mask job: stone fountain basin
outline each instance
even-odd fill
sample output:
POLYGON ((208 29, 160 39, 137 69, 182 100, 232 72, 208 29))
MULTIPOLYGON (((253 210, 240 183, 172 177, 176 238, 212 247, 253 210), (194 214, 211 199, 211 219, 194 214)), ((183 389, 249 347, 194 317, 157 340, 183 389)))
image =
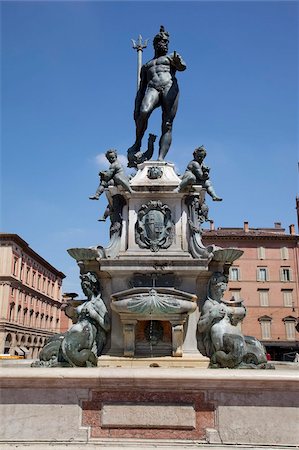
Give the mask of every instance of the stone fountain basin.
POLYGON ((189 314, 195 311, 197 307, 197 296, 189 293, 172 288, 164 288, 158 287, 156 288, 144 287, 134 288, 113 294, 112 297, 111 308, 118 313, 135 314, 146 316, 153 315, 166 316, 174 314, 189 314))

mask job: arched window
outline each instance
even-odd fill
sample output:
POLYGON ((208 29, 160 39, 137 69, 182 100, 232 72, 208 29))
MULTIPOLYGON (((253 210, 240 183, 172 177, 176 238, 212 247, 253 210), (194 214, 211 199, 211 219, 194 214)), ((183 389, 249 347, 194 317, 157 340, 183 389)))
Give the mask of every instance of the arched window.
POLYGON ((27 321, 27 318, 28 308, 24 308, 23 317, 23 324, 25 325, 27 321))
POLYGON ((9 354, 10 352, 11 347, 12 337, 10 333, 8 333, 5 340, 4 347, 4 352, 5 354, 9 354))
POLYGON ((13 301, 10 305, 9 310, 9 322, 13 321, 14 317, 14 312, 15 304, 13 301))
POLYGON ((261 331, 261 339, 267 340, 271 339, 271 324, 272 318, 268 316, 263 316, 258 319, 259 323, 260 321, 261 331))
POLYGON ((285 331, 286 339, 289 340, 295 340, 296 338, 296 325, 297 321, 295 317, 291 316, 288 316, 282 319, 285 325, 285 331))
POLYGON ((34 313, 33 309, 30 310, 29 321, 29 326, 33 325, 32 324, 32 320, 33 314, 34 313))

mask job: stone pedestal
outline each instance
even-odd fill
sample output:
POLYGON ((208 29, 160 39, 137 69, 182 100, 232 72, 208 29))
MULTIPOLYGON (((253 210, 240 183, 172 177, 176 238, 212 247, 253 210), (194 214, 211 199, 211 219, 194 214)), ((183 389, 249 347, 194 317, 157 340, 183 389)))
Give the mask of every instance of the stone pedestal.
POLYGON ((138 166, 137 174, 130 179, 131 193, 118 186, 110 186, 106 191, 111 210, 110 244, 105 248, 97 246, 86 249, 70 249, 68 253, 76 259, 82 273, 89 271, 97 274, 102 287, 102 296, 111 317, 111 334, 103 353, 112 356, 122 356, 131 357, 136 355, 135 349, 139 339, 136 333, 136 327, 140 321, 169 322, 171 329, 171 343, 160 335, 159 356, 167 356, 184 357, 184 355, 201 355, 198 349, 196 335, 200 306, 207 293, 207 284, 213 270, 222 270, 226 262, 222 255, 212 259, 216 253, 214 248, 205 248, 202 243, 197 208, 204 202, 205 190, 200 186, 194 186, 186 193, 177 192, 181 180, 175 172, 173 164, 162 161, 147 161, 138 166), (149 292, 155 292, 158 306, 154 311, 138 307, 139 297, 146 297, 150 305, 153 298, 149 292), (167 298, 167 309, 163 302, 167 298))
POLYGON ((38 449, 69 448, 75 449, 104 448, 197 448, 201 446, 214 449, 216 443, 223 449, 237 446, 255 448, 297 448, 299 440, 298 415, 299 408, 298 387, 298 370, 257 371, 243 370, 216 370, 173 368, 168 369, 153 367, 135 369, 121 368, 31 368, 11 367, 1 369, 0 384, 1 389, 0 410, 1 417, 0 430, 0 449, 33 447, 38 449))
MULTIPOLYGON (((171 328, 171 354, 176 357, 181 357, 185 354, 199 355, 196 339, 196 328, 199 315, 198 304, 206 294, 206 285, 210 274, 208 266, 210 259, 207 252, 199 258, 194 258, 190 252, 190 232, 188 222, 188 207, 185 194, 177 192, 180 179, 175 172, 173 164, 159 161, 147 161, 140 165, 136 174, 129 182, 133 192, 127 193, 120 187, 108 187, 107 196, 110 204, 119 217, 119 223, 114 223, 112 217, 111 234, 111 242, 107 248, 97 247, 89 249, 72 249, 68 251, 76 259, 82 272, 91 271, 97 274, 103 289, 102 296, 112 318, 111 338, 103 354, 131 357, 135 355, 136 339, 135 327, 139 321, 169 321, 171 328), (162 303, 153 310, 138 309, 138 296, 146 296, 150 303, 149 291, 156 292, 157 304, 162 303)), ((199 187, 194 191, 198 197, 204 196, 204 190, 199 187)))

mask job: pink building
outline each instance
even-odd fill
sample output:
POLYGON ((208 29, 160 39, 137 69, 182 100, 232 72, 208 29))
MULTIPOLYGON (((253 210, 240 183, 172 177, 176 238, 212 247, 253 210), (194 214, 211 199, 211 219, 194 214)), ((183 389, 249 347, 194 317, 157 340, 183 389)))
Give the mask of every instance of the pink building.
POLYGON ((286 353, 299 352, 299 334, 297 330, 298 326, 299 306, 299 288, 298 284, 299 276, 298 264, 299 252, 299 236, 295 234, 295 228, 292 224, 288 235, 278 222, 273 228, 250 228, 248 222, 244 222, 244 228, 222 228, 214 229, 213 224, 209 230, 204 230, 203 241, 205 245, 215 244, 222 247, 236 247, 242 249, 245 254, 230 268, 229 279, 229 287, 226 295, 227 299, 232 297, 244 299, 244 304, 247 309, 247 315, 242 325, 242 330, 245 335, 253 335, 263 342, 273 359, 282 359, 286 353))
POLYGON ((60 332, 60 326, 62 313, 61 308, 62 300, 61 289, 62 281, 65 275, 56 269, 33 250, 29 246, 23 239, 16 234, 0 233, 0 354, 18 355, 36 358, 46 339, 54 333, 60 332))

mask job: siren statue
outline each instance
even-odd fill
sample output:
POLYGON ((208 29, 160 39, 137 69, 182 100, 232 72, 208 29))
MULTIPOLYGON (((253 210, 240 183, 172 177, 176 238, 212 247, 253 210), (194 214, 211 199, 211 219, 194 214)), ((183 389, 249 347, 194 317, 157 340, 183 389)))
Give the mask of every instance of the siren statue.
POLYGON ((39 355, 39 361, 32 363, 32 367, 56 367, 60 366, 71 367, 97 367, 97 357, 102 353, 106 340, 107 333, 110 329, 110 318, 105 304, 101 296, 101 287, 97 275, 91 272, 88 272, 80 276, 82 289, 88 300, 74 308, 70 305, 66 305, 65 312, 68 317, 72 319, 73 323, 72 327, 65 334, 57 334, 49 338, 39 355))
POLYGON ((210 358, 210 368, 254 368, 271 369, 274 367, 267 362, 266 353, 264 347, 256 338, 249 336, 244 336, 241 331, 239 324, 241 324, 246 315, 246 309, 243 305, 243 300, 234 298, 230 301, 224 301, 223 295, 227 288, 228 277, 224 273, 218 272, 214 272, 209 280, 207 297, 202 308, 201 314, 198 324, 198 340, 199 348, 202 354, 210 358))

